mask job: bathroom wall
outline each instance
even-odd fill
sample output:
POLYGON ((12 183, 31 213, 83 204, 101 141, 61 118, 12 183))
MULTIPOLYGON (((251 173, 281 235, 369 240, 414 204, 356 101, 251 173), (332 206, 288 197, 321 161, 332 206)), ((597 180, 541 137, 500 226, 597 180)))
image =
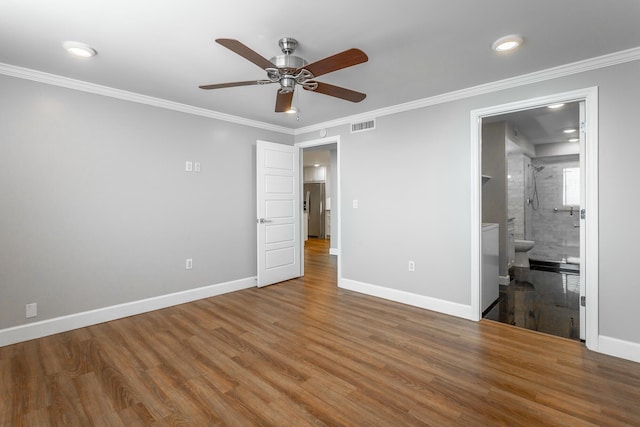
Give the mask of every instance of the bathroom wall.
POLYGON ((507 183, 506 126, 505 121, 493 123, 486 123, 482 125, 482 174, 492 177, 482 183, 482 223, 499 223, 499 276, 508 276, 508 259, 507 206, 507 183))
POLYGON ((508 178, 507 182, 508 190, 508 218, 514 218, 514 237, 517 239, 525 239, 525 208, 526 194, 525 196, 527 166, 531 161, 529 157, 521 153, 508 154, 508 178))
MULTIPOLYGON (((544 169, 537 174, 536 181, 538 192, 539 208, 537 202, 533 201, 529 210, 533 231, 533 238, 539 250, 546 246, 557 247, 569 247, 575 250, 579 245, 579 228, 573 226, 579 224, 579 207, 574 206, 576 211, 572 216, 569 212, 555 212, 553 208, 566 209, 563 205, 563 168, 579 168, 579 160, 577 155, 533 159, 533 163, 537 166, 543 165, 544 169)), ((530 176, 527 197, 533 198, 534 190, 533 173, 529 171, 530 176)))

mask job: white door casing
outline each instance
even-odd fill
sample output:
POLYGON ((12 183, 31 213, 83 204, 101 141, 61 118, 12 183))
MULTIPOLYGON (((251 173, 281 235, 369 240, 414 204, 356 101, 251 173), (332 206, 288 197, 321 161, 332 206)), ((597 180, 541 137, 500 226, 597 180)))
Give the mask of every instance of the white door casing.
POLYGON ((580 176, 580 210, 578 222, 580 226, 579 232, 580 248, 579 246, 580 256, 580 264, 579 268, 580 280, 579 284, 580 288, 579 323, 579 339, 586 340, 587 321, 586 310, 586 306, 582 305, 583 299, 586 299, 586 277, 587 275, 585 265, 586 256, 585 251, 587 235, 585 223, 582 212, 586 212, 586 198, 587 194, 586 175, 586 163, 585 158, 587 137, 586 132, 586 120, 585 101, 579 102, 579 119, 580 127, 579 131, 580 147, 580 156, 579 160, 580 176))
POLYGON ((291 146, 258 140, 256 145, 257 209, 257 286, 261 287, 301 276, 301 263, 300 254, 301 248, 300 219, 300 187, 299 147, 291 146))
POLYGON ((578 90, 479 109, 471 111, 471 188, 472 192, 471 255, 471 302, 469 319, 478 321, 481 317, 480 292, 480 279, 482 274, 481 257, 481 193, 481 130, 482 118, 561 102, 584 101, 585 134, 581 137, 580 161, 582 194, 581 195, 582 209, 586 210, 586 219, 580 221, 580 266, 581 290, 586 298, 585 319, 581 323, 587 348, 599 352, 599 321, 598 281, 599 273, 598 260, 599 256, 598 231, 598 87, 592 87, 578 90))

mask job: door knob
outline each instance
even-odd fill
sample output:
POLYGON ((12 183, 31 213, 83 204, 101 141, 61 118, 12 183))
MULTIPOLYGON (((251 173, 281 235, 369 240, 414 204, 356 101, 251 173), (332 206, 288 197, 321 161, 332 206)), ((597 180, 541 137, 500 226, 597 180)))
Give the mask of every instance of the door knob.
POLYGON ((257 221, 262 224, 263 223, 271 223, 272 221, 273 220, 262 218, 261 218, 257 221))

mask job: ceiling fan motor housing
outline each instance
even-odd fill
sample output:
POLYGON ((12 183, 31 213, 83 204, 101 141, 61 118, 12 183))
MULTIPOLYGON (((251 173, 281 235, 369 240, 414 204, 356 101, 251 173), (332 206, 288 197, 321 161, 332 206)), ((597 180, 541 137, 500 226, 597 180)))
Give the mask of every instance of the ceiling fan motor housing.
POLYGON ((285 75, 280 78, 281 92, 282 93, 286 93, 293 92, 295 87, 296 82, 294 77, 293 76, 285 75))
POLYGON ((307 61, 300 57, 293 55, 287 54, 279 55, 272 58, 270 60, 276 67, 284 71, 287 71, 292 73, 297 69, 307 65, 307 61))

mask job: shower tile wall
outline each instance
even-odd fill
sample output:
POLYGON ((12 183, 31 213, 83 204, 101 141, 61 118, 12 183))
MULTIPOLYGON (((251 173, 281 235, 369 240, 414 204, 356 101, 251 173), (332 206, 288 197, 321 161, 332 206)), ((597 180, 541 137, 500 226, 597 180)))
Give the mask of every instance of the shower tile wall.
MULTIPOLYGON (((561 247, 567 247, 571 250, 579 247, 579 227, 575 227, 580 224, 579 215, 579 206, 572 216, 567 212, 555 212, 553 208, 566 209, 563 205, 563 168, 579 168, 578 156, 568 156, 561 159, 548 158, 544 159, 536 159, 532 161, 536 166, 541 165, 545 167, 537 174, 536 181, 538 192, 539 206, 537 210, 533 210, 531 204, 527 206, 530 213, 533 230, 533 239, 541 250, 544 246, 561 247)), ((534 189, 532 172, 528 172, 530 176, 527 192, 527 197, 532 198, 534 189)), ((578 254, 569 253, 574 256, 578 254)))
POLYGON ((531 163, 531 159, 527 156, 523 154, 508 154, 508 218, 514 218, 514 237, 517 239, 525 239, 525 235, 530 238, 532 234, 531 226, 527 227, 525 212, 526 201, 525 190, 528 182, 527 171, 527 165, 531 163), (526 232, 529 227, 529 233, 526 232))
POLYGON ((579 256, 579 228, 574 226, 579 224, 579 207, 572 216, 567 212, 554 212, 554 208, 564 209, 562 197, 563 185, 563 168, 579 167, 578 156, 571 156, 542 158, 532 159, 524 154, 508 154, 508 218, 514 218, 514 234, 516 239, 526 239, 536 241, 535 246, 530 256, 545 260, 562 260, 569 256, 579 256), (539 207, 534 211, 533 206, 538 204, 534 200, 534 190, 533 169, 529 167, 530 164, 545 167, 536 175, 536 183, 538 190, 539 207))

